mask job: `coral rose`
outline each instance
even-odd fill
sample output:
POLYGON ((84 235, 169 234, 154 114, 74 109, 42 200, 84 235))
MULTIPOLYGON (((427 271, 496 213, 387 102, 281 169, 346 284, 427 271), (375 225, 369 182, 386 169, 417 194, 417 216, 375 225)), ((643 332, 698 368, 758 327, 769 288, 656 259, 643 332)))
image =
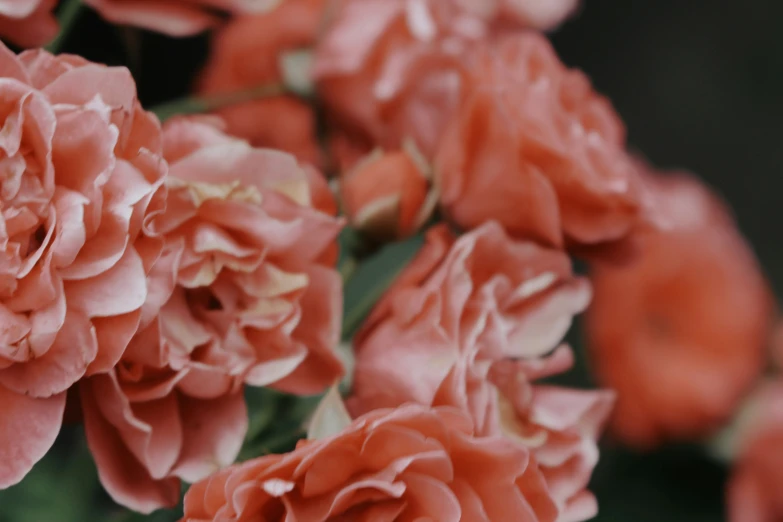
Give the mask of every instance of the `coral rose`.
POLYGON ((278 0, 83 0, 89 5, 99 12, 101 16, 112 23, 139 27, 177 37, 193 35, 217 24, 220 20, 219 13, 243 14, 254 13, 272 8, 278 0))
POLYGON ((548 42, 541 34, 530 32, 514 35, 480 47, 466 60, 470 73, 455 121, 443 138, 437 154, 435 180, 441 191, 441 203, 450 218, 462 227, 471 228, 490 219, 497 220, 515 236, 534 237, 551 245, 602 243, 621 239, 636 226, 641 211, 639 179, 634 164, 625 151, 624 127, 607 100, 596 94, 583 73, 565 68, 548 42))
POLYGON ((137 103, 135 85, 128 69, 100 66, 74 56, 55 57, 43 51, 24 52, 18 57, 0 44, 0 103, 3 128, 0 149, 3 177, 0 187, 0 312, 2 323, 0 349, 0 401, 4 423, 0 435, 0 488, 18 482, 50 447, 60 428, 68 388, 83 376, 106 372, 116 364, 147 312, 153 313, 146 278, 160 252, 162 241, 151 232, 150 221, 163 209, 165 164, 161 157, 160 127, 154 116, 143 111, 137 103))
POLYGON ((433 157, 439 140, 457 108, 466 77, 464 58, 472 47, 494 36, 515 30, 522 26, 551 28, 573 11, 578 3, 574 0, 541 1, 533 0, 346 0, 336 3, 328 12, 326 31, 317 46, 314 72, 320 97, 324 100, 335 125, 370 140, 373 144, 388 149, 398 148, 410 137, 429 159, 433 157))
POLYGON ((148 296, 146 277, 160 251, 161 243, 149 230, 149 221, 162 209, 165 166, 160 157, 161 142, 158 121, 139 107, 132 78, 126 69, 102 67, 73 56, 55 57, 42 51, 26 52, 17 57, 4 47, 0 48, 4 128, 2 159, 6 173, 2 186, 2 280, 3 350, 0 354, 0 384, 6 427, 3 431, 0 486, 16 483, 47 450, 60 428, 66 389, 83 376, 107 371, 117 362, 139 325, 148 296))
MULTIPOLYGON (((287 52, 297 51, 314 43, 322 15, 324 0, 286 0, 272 11, 257 15, 238 17, 215 34, 209 58, 201 76, 197 89, 198 94, 209 95, 229 93, 259 86, 280 83, 284 80, 283 59, 287 52)), ((310 105, 293 95, 279 95, 235 104, 216 111, 227 122, 228 132, 248 140, 252 145, 277 148, 292 153, 300 159, 320 166, 322 162, 320 150, 316 142, 315 115, 310 105)))
POLYGON ((192 486, 186 495, 183 522, 259 520, 295 520, 311 522, 334 520, 410 521, 417 520, 436 520, 446 522, 465 522, 521 520, 535 522, 554 522, 556 513, 533 457, 522 447, 501 438, 475 438, 470 419, 449 408, 430 409, 419 405, 407 405, 395 410, 378 410, 358 419, 340 433, 324 439, 302 442, 293 452, 283 455, 270 455, 235 466, 192 486))
POLYGON ((253 148, 243 141, 225 135, 207 119, 171 119, 164 128, 164 152, 170 164, 168 207, 156 224, 169 243, 153 276, 157 299, 164 303, 158 317, 137 334, 117 368, 106 375, 93 377, 82 384, 82 401, 88 442, 95 457, 102 483, 116 501, 142 512, 177 504, 181 479, 192 482, 235 460, 248 426, 242 385, 269 386, 296 394, 316 394, 338 380, 344 370, 335 349, 339 339, 342 300, 340 276, 325 263, 335 261, 332 248, 340 227, 340 221, 311 207, 310 175, 287 153, 253 148))
POLYGON ((624 442, 642 448, 650 447, 669 439, 694 439, 709 435, 731 414, 762 368, 766 341, 772 318, 772 300, 765 280, 751 250, 742 238, 725 206, 694 178, 684 175, 654 176, 648 173, 646 180, 661 209, 670 222, 668 230, 650 231, 639 238, 641 252, 631 264, 622 267, 595 265, 590 273, 596 296, 587 314, 586 333, 596 375, 600 383, 617 391, 618 401, 612 425, 615 435, 624 442))
POLYGON ((611 395, 600 392, 581 392, 530 384, 533 380, 564 371, 570 364, 570 351, 565 346, 546 359, 540 358, 554 349, 568 329, 574 314, 583 310, 591 297, 587 280, 573 276, 569 259, 563 252, 509 239, 498 224, 491 222, 455 240, 443 226, 430 230, 423 249, 380 302, 355 340, 356 361, 350 409, 355 415, 380 407, 392 407, 411 401, 429 405, 453 405, 470 413, 479 435, 505 434, 533 450, 540 461, 560 511, 560 520, 584 520, 595 514, 595 499, 584 490, 597 459, 596 437, 611 404, 611 395))
POLYGON ((458 6, 456 2, 437 0, 347 0, 339 4, 330 15, 327 31, 317 44, 314 69, 319 97, 323 99, 335 124, 386 149, 398 149, 408 137, 420 148, 426 157, 431 158, 438 140, 457 103, 461 81, 460 73, 463 56, 470 47, 488 36, 489 29, 483 20, 458 6))
POLYGON ((783 516, 783 498, 780 494, 780 489, 783 482, 783 381, 778 381, 764 385, 753 401, 753 417, 741 442, 742 446, 728 487, 729 522, 778 522, 783 516))
POLYGON ((24 0, 20 1, 7 1, 0 4, 0 38, 22 47, 28 47, 41 46, 49 42, 58 32, 58 23, 52 12, 58 0, 24 0))
POLYGON ((352 169, 341 177, 340 188, 344 209, 354 228, 367 233, 372 237, 381 238, 404 238, 416 232, 430 216, 437 200, 430 192, 430 168, 426 162, 422 162, 416 153, 403 150, 391 152, 385 152, 378 150, 365 158, 352 169))

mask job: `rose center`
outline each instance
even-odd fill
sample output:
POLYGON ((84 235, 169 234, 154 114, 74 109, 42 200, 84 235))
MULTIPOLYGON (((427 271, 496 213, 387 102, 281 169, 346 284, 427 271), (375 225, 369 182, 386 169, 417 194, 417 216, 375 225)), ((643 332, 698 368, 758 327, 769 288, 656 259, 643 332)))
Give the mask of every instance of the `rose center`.
POLYGON ((200 288, 190 289, 186 290, 186 297, 188 305, 195 314, 197 314, 202 311, 219 311, 224 309, 219 299, 215 296, 209 288, 200 288))
POLYGON ((40 248, 44 241, 46 237, 47 231, 44 225, 39 225, 34 232, 30 237, 25 254, 25 258, 28 257, 34 253, 40 248))

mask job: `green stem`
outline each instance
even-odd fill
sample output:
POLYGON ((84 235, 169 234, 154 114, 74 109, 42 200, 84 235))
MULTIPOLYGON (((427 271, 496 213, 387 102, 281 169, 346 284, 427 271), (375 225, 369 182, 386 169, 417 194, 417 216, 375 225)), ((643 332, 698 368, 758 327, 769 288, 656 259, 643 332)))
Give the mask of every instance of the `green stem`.
POLYGON ((75 27, 77 21, 84 6, 82 0, 65 0, 58 11, 58 20, 60 28, 59 32, 55 38, 46 46, 46 50, 54 54, 59 53, 65 41, 75 27))
POLYGON ((151 109, 162 122, 175 115, 186 114, 196 114, 209 112, 229 106, 250 101, 289 93, 285 86, 278 84, 267 84, 233 92, 201 97, 189 97, 175 100, 156 106, 151 109))

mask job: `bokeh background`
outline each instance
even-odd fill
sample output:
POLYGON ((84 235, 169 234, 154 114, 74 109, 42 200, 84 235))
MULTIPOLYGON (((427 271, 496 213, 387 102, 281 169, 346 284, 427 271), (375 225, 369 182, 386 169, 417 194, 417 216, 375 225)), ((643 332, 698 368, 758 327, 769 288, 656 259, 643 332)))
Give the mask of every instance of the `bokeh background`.
MULTIPOLYGON (((783 40, 783 3, 778 0, 751 0, 743 2, 720 0, 587 0, 580 16, 566 24, 551 38, 565 63, 586 70, 598 90, 608 95, 627 124, 630 143, 659 167, 688 168, 714 187, 733 207, 740 227, 755 249, 778 297, 783 289, 783 242, 778 229, 783 222, 783 40)), ((723 490, 729 469, 698 447, 671 447, 646 455, 633 454, 606 443, 592 483, 599 500, 599 522, 716 522, 724 520, 723 490)), ((585 374, 570 377, 585 379, 585 374)))
MULTIPOLYGON (((587 71, 599 91, 609 96, 626 122, 631 144, 658 166, 685 168, 698 174, 718 191, 734 208, 740 227, 752 243, 778 295, 783 295, 783 243, 778 229, 783 222, 783 1, 769 0, 587 0, 580 15, 551 36, 564 62, 587 71)), ((670 447, 648 454, 635 454, 607 442, 592 483, 601 508, 597 522, 718 522, 723 520, 723 488, 729 469, 698 447, 670 447)), ((78 428, 67 428, 51 454, 41 462, 23 484, 0 494, 0 522, 153 521, 173 520, 172 513, 147 518, 116 510, 102 492, 78 428)), ((155 34, 112 28, 87 11, 65 45, 65 51, 76 52, 93 61, 129 65, 138 82, 141 101, 148 106, 185 95, 207 52, 208 37, 173 40, 155 34)), ((582 352, 579 365, 566 379, 571 384, 590 386, 588 366, 582 352)), ((298 414, 281 402, 282 414, 295 419, 298 414)), ((570 339, 581 350, 577 326, 570 339)))

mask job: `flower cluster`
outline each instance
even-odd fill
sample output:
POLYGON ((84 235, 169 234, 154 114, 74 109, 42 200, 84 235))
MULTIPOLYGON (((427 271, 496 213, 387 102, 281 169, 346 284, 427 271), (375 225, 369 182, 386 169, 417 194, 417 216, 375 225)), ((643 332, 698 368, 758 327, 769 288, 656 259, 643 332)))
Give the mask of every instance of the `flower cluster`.
POLYGON ((334 265, 340 220, 316 207, 329 195, 320 173, 285 153, 255 148, 224 133, 212 119, 174 119, 161 128, 156 117, 140 107, 129 71, 92 64, 78 57, 31 51, 16 56, 4 47, 0 49, 3 105, 2 258, 2 352, 0 356, 0 383, 5 425, 0 443, 0 484, 7 486, 19 481, 51 446, 62 422, 68 389, 78 390, 87 437, 104 486, 116 500, 141 512, 177 504, 180 478, 193 482, 236 459, 248 425, 242 386, 270 386, 296 394, 315 394, 327 388, 343 375, 342 363, 336 354, 341 310, 341 283, 334 265))
MULTIPOLYGON (((212 27, 209 56, 180 112, 164 121, 141 107, 130 71, 36 48, 16 54, 0 43, 0 489, 17 484, 52 447, 66 415, 81 423, 103 487, 116 502, 141 513, 176 505, 187 482, 183 522, 260 520, 351 521, 582 522, 596 516, 599 502, 589 488, 604 425, 618 442, 646 450, 668 441, 706 440, 729 421, 764 371, 774 306, 766 280, 725 205, 691 174, 658 172, 629 152, 622 119, 582 72, 564 66, 545 34, 577 11, 578 0, 284 0, 279 6, 270 0, 83 0, 106 20, 183 37, 212 27), (257 412, 245 399, 249 386, 299 397, 327 393, 312 416, 306 441, 297 427, 287 453, 264 455, 235 465, 257 412), (424 243, 410 259, 376 272, 349 316, 364 318, 354 333, 342 296, 355 273, 385 255, 384 242, 424 243), (585 311, 586 347, 600 390, 575 389, 551 382, 574 367, 576 352, 564 341, 576 316, 585 311), (586 275, 576 272, 574 259, 586 262, 586 275)), ((752 426, 745 432, 730 492, 732 522, 765 522, 783 514, 779 498, 782 427, 780 382, 761 389, 752 426)), ((46 44, 57 31, 54 0, 0 2, 0 37, 20 47, 46 44)), ((68 0, 61 13, 80 5, 68 0)))

